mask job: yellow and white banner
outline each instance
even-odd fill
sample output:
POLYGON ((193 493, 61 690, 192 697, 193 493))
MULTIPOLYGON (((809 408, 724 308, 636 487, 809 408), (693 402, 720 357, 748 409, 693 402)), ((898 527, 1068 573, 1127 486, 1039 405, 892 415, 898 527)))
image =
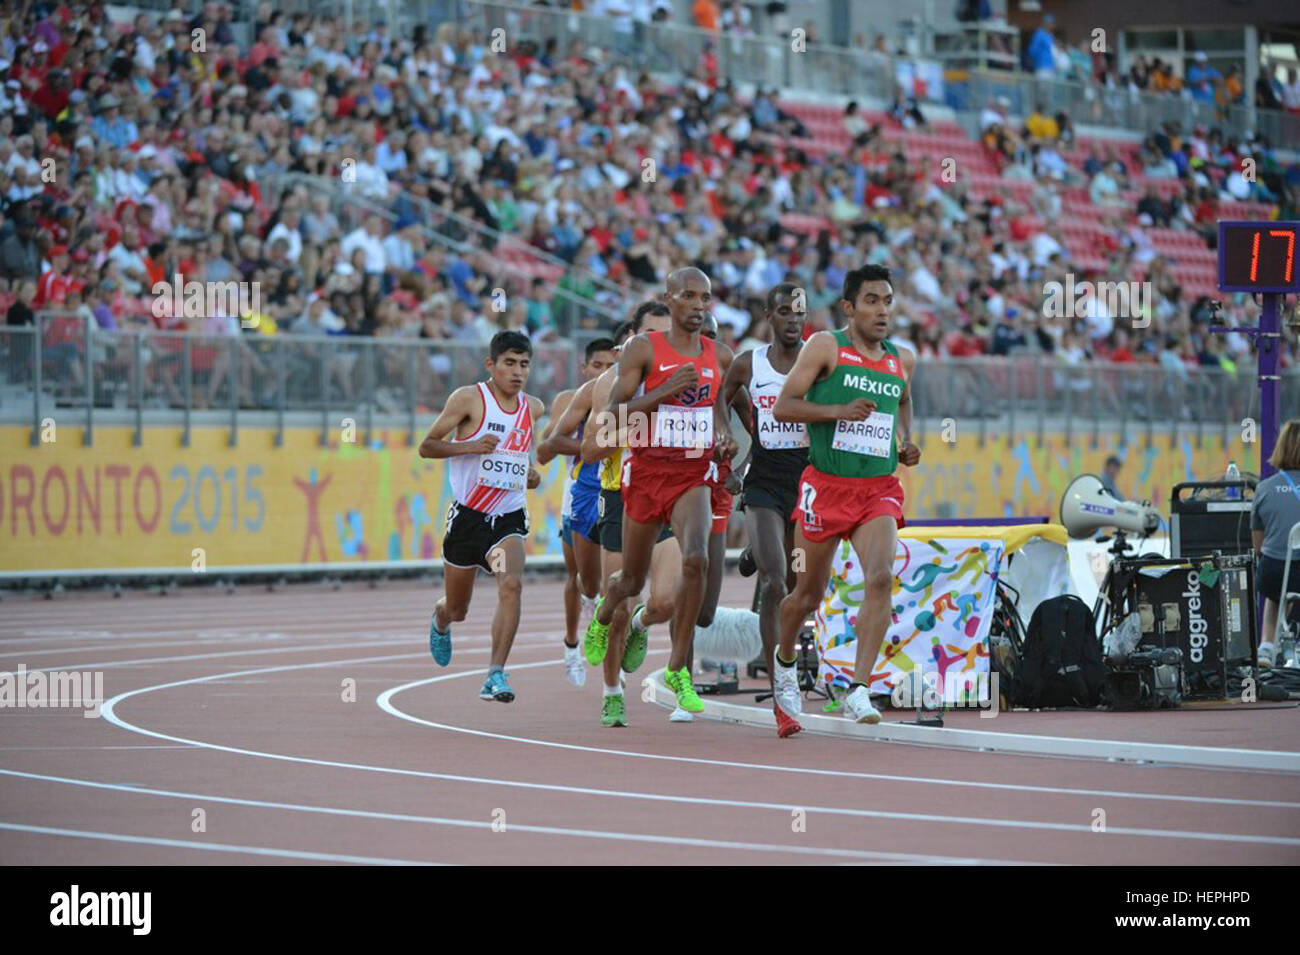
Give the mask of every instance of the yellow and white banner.
MULTIPOLYGON (((189 571, 202 560, 209 567, 432 561, 439 558, 445 511, 451 497, 444 464, 420 459, 402 430, 375 430, 371 444, 341 442, 336 428, 328 446, 320 446, 318 428, 286 428, 282 447, 275 447, 272 429, 240 428, 237 447, 228 447, 228 429, 214 426, 194 427, 191 447, 182 447, 180 427, 146 427, 139 448, 132 445, 133 428, 97 426, 92 447, 85 447, 80 426, 62 419, 33 447, 28 426, 0 426, 0 573, 127 568, 166 568, 189 571)), ((1104 459, 1113 452, 1126 459, 1119 484, 1129 497, 1151 499, 1165 513, 1169 489, 1177 482, 1221 474, 1226 459, 1249 460, 1249 450, 1208 438, 1198 447, 1189 436, 1172 445, 1162 438, 1149 448, 1117 446, 1116 436, 1104 436, 1097 446, 1049 433, 1041 445, 1035 440, 942 443, 936 435, 924 442, 921 466, 899 469, 909 519, 1055 515, 1064 486, 1081 472, 1100 473, 1104 459)), ((557 460, 542 468, 542 485, 528 494, 531 532, 526 545, 529 555, 558 555, 564 462, 557 460)))
MULTIPOLYGON (((55 442, 30 447, 28 428, 0 427, 0 572, 147 568, 195 571, 226 567, 394 562, 429 563, 439 557, 450 490, 444 462, 421 459, 402 431, 376 432, 371 446, 343 443, 320 446, 318 429, 286 429, 283 446, 274 448, 272 429, 240 430, 237 447, 229 447, 225 428, 194 428, 191 447, 182 447, 180 428, 147 428, 141 447, 132 446, 133 428, 96 427, 93 447, 83 447, 79 430, 59 428, 55 442)), ((531 531, 525 547, 530 554, 558 553, 563 464, 558 459, 542 469, 543 484, 528 495, 531 531)))

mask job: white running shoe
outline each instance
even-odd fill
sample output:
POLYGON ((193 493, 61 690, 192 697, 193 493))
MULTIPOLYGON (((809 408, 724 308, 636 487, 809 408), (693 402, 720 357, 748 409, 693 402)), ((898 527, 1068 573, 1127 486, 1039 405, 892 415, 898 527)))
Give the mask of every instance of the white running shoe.
POLYGON ((845 716, 857 723, 876 724, 881 721, 881 714, 874 706, 871 701, 869 692, 865 686, 858 686, 844 698, 843 709, 845 716))
POLYGON ((588 597, 584 594, 580 594, 581 605, 580 610, 580 621, 585 620, 589 622, 595 612, 596 604, 595 598, 588 597))
POLYGON ((798 717, 802 712, 802 695, 798 684, 797 663, 787 667, 778 660, 774 659, 774 700, 786 714, 792 717, 798 717))
POLYGON ((670 722, 693 722, 693 714, 677 706, 669 716, 670 722))
POLYGON ((564 645, 564 658, 567 678, 571 684, 577 687, 585 686, 586 672, 586 666, 580 646, 569 647, 564 645))

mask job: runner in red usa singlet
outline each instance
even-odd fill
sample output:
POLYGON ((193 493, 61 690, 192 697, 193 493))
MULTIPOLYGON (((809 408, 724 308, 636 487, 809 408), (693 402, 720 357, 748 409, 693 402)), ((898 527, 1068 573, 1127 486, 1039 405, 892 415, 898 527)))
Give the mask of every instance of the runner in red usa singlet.
POLYGON ((606 594, 588 628, 587 640, 595 656, 603 659, 615 607, 644 589, 653 548, 663 526, 670 523, 682 551, 682 569, 670 632, 672 646, 665 682, 676 694, 679 707, 689 713, 704 710, 687 668, 696 622, 704 602, 709 565, 708 544, 713 521, 710 489, 705 479, 711 464, 730 461, 737 451, 726 406, 718 400, 732 357, 730 349, 700 334, 711 304, 711 283, 700 269, 685 268, 669 273, 663 298, 671 314, 672 326, 668 332, 635 336, 623 349, 602 428, 626 426, 629 456, 624 466, 623 568, 611 577, 606 594))
POLYGON ((651 371, 640 388, 643 394, 660 389, 684 369, 693 367, 698 383, 666 397, 648 418, 649 442, 630 441, 630 456, 624 467, 625 514, 640 523, 671 523, 672 509, 678 498, 688 489, 703 483, 713 460, 715 417, 714 405, 721 393, 722 375, 718 365, 716 344, 707 338, 700 337, 701 354, 693 357, 679 354, 668 341, 667 333, 651 332, 644 336, 653 346, 651 371))

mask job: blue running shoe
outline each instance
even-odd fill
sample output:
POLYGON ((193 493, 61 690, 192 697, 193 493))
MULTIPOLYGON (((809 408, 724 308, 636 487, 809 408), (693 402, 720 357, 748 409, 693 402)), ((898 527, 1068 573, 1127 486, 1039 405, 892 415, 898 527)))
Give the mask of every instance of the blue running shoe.
POLYGON ((514 701, 515 693, 508 683, 505 673, 501 671, 489 675, 480 691, 479 696, 481 700, 508 703, 514 701))
POLYGON ((446 666, 450 663, 452 656, 451 632, 443 633, 439 632, 436 626, 436 612, 431 624, 429 644, 431 653, 436 663, 441 666, 446 666))

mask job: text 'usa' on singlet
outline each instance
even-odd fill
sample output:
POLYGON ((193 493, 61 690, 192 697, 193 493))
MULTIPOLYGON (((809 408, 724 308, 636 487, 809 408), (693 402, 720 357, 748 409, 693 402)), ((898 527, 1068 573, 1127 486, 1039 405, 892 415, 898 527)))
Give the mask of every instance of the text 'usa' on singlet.
POLYGON ((705 456, 699 452, 712 450, 714 443, 714 406, 721 392, 722 379, 715 342, 700 335, 701 355, 692 357, 677 352, 668 342, 666 333, 653 332, 646 334, 654 349, 652 366, 643 384, 644 392, 651 392, 663 385, 683 365, 694 364, 697 375, 697 384, 665 399, 650 415, 648 442, 637 438, 634 424, 629 422, 629 440, 632 457, 663 462, 702 460, 705 456))
POLYGON ((533 432, 532 418, 526 394, 520 393, 517 398, 518 408, 512 412, 503 409, 487 382, 480 382, 477 386, 484 410, 482 423, 473 434, 463 439, 454 439, 454 443, 475 441, 489 434, 497 436, 499 441, 491 454, 464 455, 450 458, 448 464, 452 492, 458 504, 489 515, 501 515, 524 508, 533 432))
POLYGON ((751 376, 749 385, 756 436, 750 465, 746 477, 747 483, 777 486, 793 485, 808 463, 809 438, 807 428, 803 423, 781 422, 774 417, 773 409, 787 378, 773 367, 768 356, 771 345, 764 345, 753 351, 751 376))
POLYGON ((836 366, 826 378, 814 384, 807 394, 807 400, 819 404, 847 404, 860 397, 874 402, 878 408, 862 421, 815 422, 808 425, 811 464, 823 473, 848 478, 873 477, 894 474, 898 462, 896 428, 899 403, 907 382, 897 348, 888 341, 882 343, 886 354, 874 360, 862 355, 853 345, 846 329, 834 332, 838 347, 836 366))

